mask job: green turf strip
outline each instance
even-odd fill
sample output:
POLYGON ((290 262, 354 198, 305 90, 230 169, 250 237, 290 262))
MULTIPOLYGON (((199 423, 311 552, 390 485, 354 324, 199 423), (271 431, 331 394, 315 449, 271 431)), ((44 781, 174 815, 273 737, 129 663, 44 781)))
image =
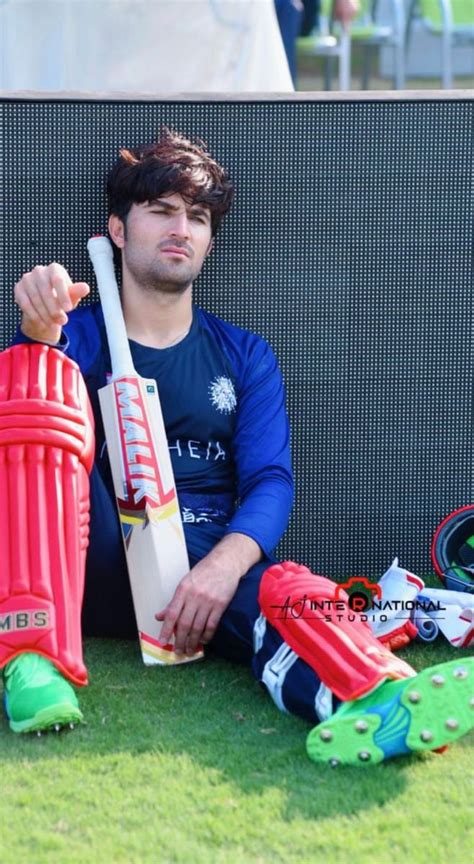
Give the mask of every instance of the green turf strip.
MULTIPOLYGON (((86 643, 86 656, 92 684, 79 694, 87 725, 70 732, 37 737, 13 735, 4 720, 0 725, 0 859, 3 864, 135 864, 234 862, 307 862, 401 864, 469 861, 473 849, 471 796, 473 780, 472 737, 460 740, 443 756, 408 757, 361 771, 354 768, 333 769, 310 762, 304 750, 308 726, 302 720, 281 714, 244 669, 214 659, 175 670, 143 667, 135 643, 92 640, 86 643)), ((435 645, 409 646, 402 655, 418 668, 466 655, 441 642, 435 645)))

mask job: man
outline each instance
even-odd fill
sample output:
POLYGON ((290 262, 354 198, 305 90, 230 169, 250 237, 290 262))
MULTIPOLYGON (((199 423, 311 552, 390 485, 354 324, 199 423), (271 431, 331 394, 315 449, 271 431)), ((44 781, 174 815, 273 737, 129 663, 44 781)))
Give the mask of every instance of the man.
MULTIPOLYGON (((211 251, 217 230, 233 199, 230 178, 201 145, 165 129, 156 144, 122 152, 109 174, 109 233, 121 261, 123 311, 135 366, 142 376, 157 379, 183 517, 191 566, 167 608, 155 612, 163 622, 162 641, 175 634, 175 650, 192 654, 200 642, 221 656, 250 664, 280 709, 296 713, 319 725, 308 736, 308 753, 318 762, 360 764, 414 751, 439 748, 465 732, 472 724, 468 693, 472 677, 467 661, 436 667, 419 674, 388 651, 352 611, 335 584, 293 563, 275 564, 271 553, 286 527, 292 501, 289 431, 282 380, 274 355, 265 341, 192 305, 192 284, 211 251), (337 620, 313 610, 337 607, 337 620)), ((126 637, 134 634, 133 610, 96 392, 106 382, 110 363, 100 305, 76 308, 90 290, 85 283, 74 283, 58 263, 26 273, 15 287, 15 299, 23 313, 16 345, 0 358, 1 482, 9 493, 1 524, 8 527, 11 509, 25 501, 31 526, 20 563, 10 554, 0 575, 0 616, 6 609, 12 625, 0 645, 0 667, 4 666, 5 704, 13 731, 37 731, 80 721, 82 717, 71 683, 88 683, 81 650, 80 618, 87 540, 89 471, 91 522, 83 619, 85 634, 126 637), (95 457, 92 472, 92 422, 85 381, 96 425, 95 457)))
MULTIPOLYGON (((317 0, 274 0, 275 8, 281 35, 293 83, 296 87, 297 71, 296 40, 299 35, 308 36, 318 29, 321 3, 317 0)), ((346 30, 349 26, 351 21, 359 10, 359 0, 334 0, 331 6, 331 18, 340 22, 346 30)))
POLYGON ((292 79, 295 86, 296 82, 297 72, 296 63, 296 40, 299 35, 303 13, 303 5, 301 0, 274 0, 275 8, 281 35, 292 79))

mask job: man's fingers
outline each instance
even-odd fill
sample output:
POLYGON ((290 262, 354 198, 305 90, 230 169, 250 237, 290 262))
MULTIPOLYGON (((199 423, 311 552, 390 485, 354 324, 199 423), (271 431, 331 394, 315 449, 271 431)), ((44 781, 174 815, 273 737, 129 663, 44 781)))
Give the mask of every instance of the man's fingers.
POLYGON ((51 281, 51 294, 52 300, 58 309, 65 313, 69 312, 76 308, 80 301, 89 294, 90 289, 87 283, 83 282, 72 283, 68 273, 59 265, 53 264, 48 268, 51 281))
POLYGON ((49 295, 51 306, 55 306, 56 308, 64 313, 68 313, 74 308, 70 295, 72 287, 72 281, 66 281, 62 276, 58 275, 53 277, 50 284, 51 286, 51 291, 49 295))
POLYGON ((77 306, 81 299, 89 293, 89 286, 83 282, 73 283, 65 268, 56 262, 46 266, 38 266, 28 273, 24 274, 15 287, 15 300, 25 314, 31 314, 39 319, 44 323, 67 323, 67 313, 71 311, 77 306))
POLYGON ((203 628, 195 623, 197 616, 197 608, 188 604, 179 617, 176 625, 174 646, 176 653, 184 653, 187 647, 188 642, 191 641, 196 645, 203 628))
POLYGON ((206 632, 207 624, 210 616, 208 610, 201 612, 200 610, 196 615, 188 632, 185 648, 187 654, 194 654, 198 648, 204 641, 204 633, 206 632))
POLYGON ((22 288, 17 286, 17 289, 15 293, 15 300, 25 316, 35 324, 46 327, 51 327, 51 321, 46 309, 42 303, 39 303, 37 299, 33 300, 27 292, 22 288))
POLYGON ((60 289, 64 290, 63 283, 58 280, 47 283, 43 281, 34 282, 31 287, 31 299, 37 309, 42 311, 42 317, 48 320, 61 325, 67 323, 67 314, 62 302, 59 298, 58 293, 60 289))
POLYGON ((60 309, 66 313, 71 311, 76 308, 78 304, 90 291, 88 284, 84 282, 79 282, 73 283, 68 273, 63 266, 53 262, 47 269, 47 273, 49 277, 53 295, 60 309))
POLYGON ((206 624, 201 640, 202 644, 206 644, 211 641, 214 635, 219 623, 221 616, 222 612, 216 612, 214 609, 210 614, 207 620, 206 624))
POLYGON ((165 644, 174 636, 174 650, 178 653, 194 654, 200 645, 211 640, 219 623, 223 611, 227 603, 209 589, 198 588, 195 583, 195 577, 192 571, 180 584, 171 602, 167 607, 159 611, 155 616, 158 621, 164 621, 160 633, 160 641, 165 644))
POLYGON ((42 294, 51 292, 49 281, 45 273, 46 268, 41 268, 37 267, 30 273, 25 274, 20 281, 15 287, 15 301, 24 313, 30 315, 32 319, 41 323, 47 326, 51 325, 51 315, 46 303, 44 302, 42 294))
POLYGON ((38 265, 29 272, 24 274, 15 286, 14 293, 14 299, 23 314, 21 325, 23 333, 33 339, 54 343, 60 339, 61 329, 68 321, 68 315, 89 292, 89 286, 84 282, 73 283, 66 269, 61 265, 55 262, 46 266, 38 265))
POLYGON ((162 620, 163 624, 160 633, 160 641, 165 644, 170 641, 171 638, 175 629, 176 623, 181 613, 183 605, 181 599, 175 597, 167 607, 156 614, 155 616, 157 620, 162 620))

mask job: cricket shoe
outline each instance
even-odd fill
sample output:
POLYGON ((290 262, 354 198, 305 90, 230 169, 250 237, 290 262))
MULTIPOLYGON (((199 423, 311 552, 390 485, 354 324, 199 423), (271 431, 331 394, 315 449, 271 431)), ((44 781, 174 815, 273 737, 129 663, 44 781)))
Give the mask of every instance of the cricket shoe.
POLYGON ((331 718, 313 729, 307 738, 307 753, 313 761, 327 763, 334 767, 340 764, 358 766, 374 764, 396 756, 442 748, 469 731, 474 725, 474 657, 433 666, 410 678, 386 681, 365 697, 342 704, 331 718))
POLYGON ((8 663, 3 672, 4 686, 4 706, 11 730, 18 733, 50 731, 54 730, 58 732, 64 727, 72 728, 83 721, 83 715, 79 708, 77 697, 71 685, 48 659, 34 653, 23 653, 8 663))

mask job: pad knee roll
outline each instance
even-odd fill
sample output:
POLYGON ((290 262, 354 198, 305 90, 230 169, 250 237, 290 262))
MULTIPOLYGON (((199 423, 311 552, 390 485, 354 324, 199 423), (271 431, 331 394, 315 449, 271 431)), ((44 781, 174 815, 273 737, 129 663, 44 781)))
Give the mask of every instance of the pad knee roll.
POLYGON ((306 567, 290 562, 270 566, 265 572, 260 583, 259 600, 262 613, 297 655, 310 665, 324 684, 340 699, 347 701, 358 698, 371 690, 385 679, 409 677, 417 674, 408 664, 396 657, 373 636, 369 626, 349 607, 347 594, 330 580, 314 574, 306 567))
POLYGON ((94 455, 94 430, 92 413, 85 385, 77 364, 58 351, 43 344, 14 346, 0 354, 0 548, 0 668, 23 651, 34 651, 48 658, 75 684, 87 684, 87 673, 83 662, 80 620, 89 529, 89 477, 94 455))

